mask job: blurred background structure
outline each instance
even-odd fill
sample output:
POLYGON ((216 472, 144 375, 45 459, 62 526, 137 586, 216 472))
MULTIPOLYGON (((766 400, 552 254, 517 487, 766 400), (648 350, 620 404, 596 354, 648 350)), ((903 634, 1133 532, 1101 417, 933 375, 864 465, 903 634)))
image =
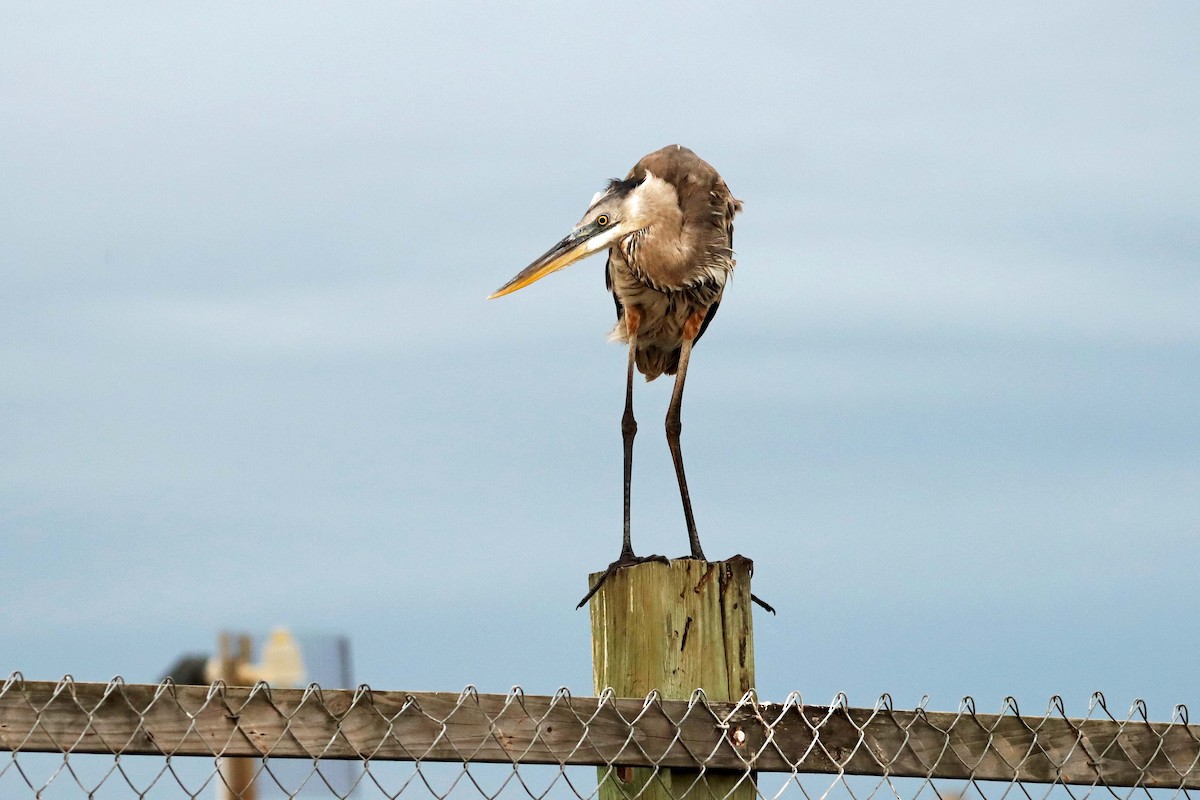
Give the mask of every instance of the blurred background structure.
MULTIPOLYGON (((261 682, 276 690, 316 685, 328 690, 354 688, 349 640, 342 636, 306 634, 298 638, 285 628, 277 628, 265 637, 223 632, 218 637, 216 652, 210 654, 192 652, 179 657, 161 679, 179 685, 199 685, 254 686, 261 682)), ((323 765, 319 780, 310 781, 314 768, 310 761, 280 760, 273 765, 268 780, 261 776, 261 759, 223 758, 218 761, 222 777, 213 781, 218 797, 245 800, 283 796, 306 796, 332 792, 339 796, 347 796, 358 781, 359 768, 349 761, 330 761, 323 765)))

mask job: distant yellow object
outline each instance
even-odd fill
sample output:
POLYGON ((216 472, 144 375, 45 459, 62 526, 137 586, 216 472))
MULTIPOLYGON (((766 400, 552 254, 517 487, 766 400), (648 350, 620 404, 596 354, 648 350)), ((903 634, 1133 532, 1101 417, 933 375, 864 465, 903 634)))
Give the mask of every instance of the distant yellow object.
POLYGON ((306 672, 298 643, 286 628, 278 628, 272 632, 262 651, 262 661, 257 665, 250 665, 249 669, 256 679, 263 680, 273 686, 284 687, 297 687, 305 682, 306 672))
POLYGON ((219 659, 212 659, 205 670, 210 681, 220 678, 235 684, 248 685, 261 680, 275 687, 294 688, 303 685, 306 680, 306 671, 298 642, 287 628, 278 628, 271 633, 262 650, 262 660, 256 665, 237 659, 235 666, 236 675, 222 675, 219 669, 219 659))

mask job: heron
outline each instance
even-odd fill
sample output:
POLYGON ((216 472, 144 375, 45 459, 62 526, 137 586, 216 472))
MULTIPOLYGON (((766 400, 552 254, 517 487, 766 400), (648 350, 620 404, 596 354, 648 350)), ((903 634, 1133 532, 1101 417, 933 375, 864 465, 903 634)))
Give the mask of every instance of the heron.
POLYGON ((716 170, 687 147, 672 144, 642 157, 623 179, 614 179, 593 198, 574 230, 492 294, 489 299, 507 295, 593 254, 607 250, 606 286, 614 298, 617 320, 609 340, 628 344, 625 402, 621 423, 624 459, 623 539, 620 554, 576 607, 580 609, 617 569, 649 561, 668 561, 662 555, 636 556, 631 545, 630 505, 633 443, 638 428, 633 409, 634 369, 651 381, 663 375, 676 376, 664 424, 681 498, 692 559, 706 560, 697 531, 680 446, 682 396, 692 349, 713 320, 735 263, 732 246, 733 220, 742 207, 716 170))

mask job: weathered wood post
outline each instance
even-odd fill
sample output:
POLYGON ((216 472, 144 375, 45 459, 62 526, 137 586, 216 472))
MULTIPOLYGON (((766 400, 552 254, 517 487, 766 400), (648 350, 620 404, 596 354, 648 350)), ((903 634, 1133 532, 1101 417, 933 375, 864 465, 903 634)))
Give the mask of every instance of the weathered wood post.
MULTIPOLYGON (((218 669, 217 677, 229 686, 249 685, 253 681, 248 681, 245 674, 251 655, 251 641, 249 636, 231 634, 222 632, 219 637, 219 645, 217 665, 218 669)), ((256 761, 252 759, 221 757, 218 762, 222 778, 217 784, 217 795, 222 800, 256 800, 257 794, 255 785, 256 761)))
MULTIPOLYGON (((590 600, 594 683, 597 694, 609 687, 620 697, 643 697, 656 688, 664 699, 687 699, 699 687, 711 701, 736 701, 755 686, 750 580, 753 562, 739 555, 725 561, 708 563, 690 559, 673 560, 668 564, 649 562, 616 571, 590 600)), ((636 797, 647 799, 728 797, 733 800, 755 797, 754 782, 743 773, 707 773, 699 782, 696 770, 655 770, 648 768, 623 768, 612 772, 600 767, 600 800, 636 797)), ((599 572, 590 576, 590 586, 602 576, 599 572)))

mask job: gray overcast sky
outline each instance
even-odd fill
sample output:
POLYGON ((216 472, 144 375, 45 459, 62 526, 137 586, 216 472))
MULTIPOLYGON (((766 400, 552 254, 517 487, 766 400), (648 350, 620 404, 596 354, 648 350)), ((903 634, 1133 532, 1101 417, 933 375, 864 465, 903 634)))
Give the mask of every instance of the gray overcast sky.
MULTIPOLYGON (((712 557, 742 552, 756 560, 756 591, 781 610, 757 621, 759 690, 775 700, 794 689, 819 702, 842 690, 864 705, 886 690, 909 707, 927 692, 941 709, 970 692, 990 711, 1009 693, 1036 709, 1057 692, 1077 711, 1099 689, 1121 707, 1141 695, 1161 719, 1174 701, 1197 703, 1193 625, 1200 546, 1200 47, 1200 5, 1179 3, 670 4, 283 4, 5 4, 0 14, 0 665, 35 678, 152 680, 179 652, 208 648, 221 628, 346 632, 352 639, 360 679, 386 689, 591 690, 586 613, 572 611, 589 571, 604 567, 619 550, 622 349, 604 341, 613 314, 596 257, 499 302, 483 298, 571 228, 594 192, 649 150, 680 141, 716 165, 745 206, 737 231, 738 270, 689 374, 684 443, 701 535, 712 557)), ((642 552, 686 553, 686 539, 661 425, 671 384, 638 385, 634 544, 642 552)))

